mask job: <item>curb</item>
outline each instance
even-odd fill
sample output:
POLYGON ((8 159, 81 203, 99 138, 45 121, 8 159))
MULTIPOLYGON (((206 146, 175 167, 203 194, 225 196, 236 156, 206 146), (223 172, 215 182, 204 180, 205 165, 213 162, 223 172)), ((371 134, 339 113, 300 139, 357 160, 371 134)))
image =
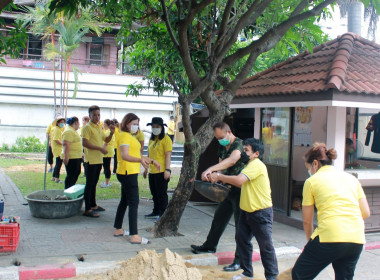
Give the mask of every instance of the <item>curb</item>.
MULTIPOLYGON (((22 280, 45 279, 69 278, 81 275, 86 275, 105 272, 110 269, 120 267, 120 261, 106 261, 108 262, 76 263, 69 263, 57 265, 42 265, 34 267, 27 267, 23 266, 17 267, 3 267, 0 272, 0 279, 5 280, 22 280)), ((205 266, 213 266, 233 263, 234 252, 217 252, 219 253, 210 254, 188 255, 183 257, 184 262, 188 262, 194 265, 205 266)), ((303 251, 295 247, 280 247, 275 249, 278 258, 300 255, 299 254, 303 251)), ((369 250, 380 249, 380 241, 375 242, 366 243, 365 250, 369 250)), ((259 252, 253 251, 252 258, 252 262, 256 262, 260 260, 260 256, 259 252)))

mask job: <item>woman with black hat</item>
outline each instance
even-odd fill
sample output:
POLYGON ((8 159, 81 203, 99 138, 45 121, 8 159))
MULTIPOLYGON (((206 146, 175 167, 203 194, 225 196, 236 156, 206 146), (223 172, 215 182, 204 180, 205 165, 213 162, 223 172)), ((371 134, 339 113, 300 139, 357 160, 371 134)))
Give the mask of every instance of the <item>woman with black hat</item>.
POLYGON ((68 127, 65 130, 62 135, 63 143, 63 163, 65 164, 66 170, 67 175, 65 181, 65 189, 66 189, 76 184, 78 178, 81 172, 81 167, 83 148, 82 144, 82 140, 80 136, 77 132, 79 128, 79 119, 76 117, 67 118, 68 127))
MULTIPOLYGON (((171 174, 170 163, 171 165, 172 142, 169 136, 165 134, 164 126, 168 126, 163 123, 163 119, 159 117, 153 117, 151 123, 148 123, 147 126, 152 126, 152 132, 148 147, 148 156, 161 164, 161 170, 157 170, 155 166, 151 165, 149 166, 149 184, 151 193, 153 197, 154 206, 152 213, 145 215, 146 218, 156 218, 156 222, 160 218, 166 209, 168 204, 168 196, 167 194, 168 184, 171 174)), ((147 176, 148 169, 145 169, 144 174, 144 179, 147 176)))

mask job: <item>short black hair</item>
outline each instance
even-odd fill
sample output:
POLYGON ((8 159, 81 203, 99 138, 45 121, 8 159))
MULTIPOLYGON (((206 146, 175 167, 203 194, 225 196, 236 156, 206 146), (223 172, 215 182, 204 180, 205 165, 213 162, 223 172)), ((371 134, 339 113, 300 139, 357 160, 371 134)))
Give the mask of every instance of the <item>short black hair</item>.
POLYGON ((93 111, 100 110, 100 107, 96 105, 94 105, 90 107, 89 108, 88 110, 89 114, 93 111))
POLYGON ((253 152, 259 152, 259 158, 261 159, 264 153, 264 146, 263 142, 258 139, 254 138, 248 138, 244 140, 243 143, 244 146, 251 146, 253 152))
POLYGON ((78 118, 74 116, 74 117, 69 118, 68 117, 66 121, 68 125, 71 125, 75 123, 76 122, 80 123, 79 122, 79 119, 78 118))

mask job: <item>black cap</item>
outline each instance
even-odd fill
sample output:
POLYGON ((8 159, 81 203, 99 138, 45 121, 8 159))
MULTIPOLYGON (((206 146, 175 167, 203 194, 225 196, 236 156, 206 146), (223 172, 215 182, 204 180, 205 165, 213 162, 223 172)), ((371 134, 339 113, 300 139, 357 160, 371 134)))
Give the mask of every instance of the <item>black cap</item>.
POLYGON ((147 126, 149 126, 153 124, 157 124, 163 126, 167 126, 164 122, 163 124, 163 119, 159 117, 153 117, 151 123, 147 123, 147 126))

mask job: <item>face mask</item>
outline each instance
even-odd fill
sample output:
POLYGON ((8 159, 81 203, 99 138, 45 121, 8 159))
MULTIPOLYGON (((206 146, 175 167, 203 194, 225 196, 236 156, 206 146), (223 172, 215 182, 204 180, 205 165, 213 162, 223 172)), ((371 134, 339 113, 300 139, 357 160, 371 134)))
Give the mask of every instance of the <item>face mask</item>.
POLYGON ((230 144, 230 140, 227 139, 227 134, 226 137, 223 139, 218 140, 219 144, 223 146, 226 146, 230 144))
POLYGON ((152 131, 153 135, 157 136, 158 135, 161 133, 161 128, 152 128, 152 131))
POLYGON ((309 177, 311 177, 312 176, 311 171, 309 168, 308 171, 309 177))
POLYGON ((61 128, 62 128, 66 125, 64 123, 60 123, 59 126, 61 128))
POLYGON ((242 153, 241 151, 241 156, 240 161, 245 164, 246 164, 248 163, 250 159, 248 155, 247 155, 245 151, 243 151, 242 153))
POLYGON ((133 132, 133 134, 136 133, 138 131, 139 127, 138 125, 132 125, 130 130, 132 134, 133 132))

